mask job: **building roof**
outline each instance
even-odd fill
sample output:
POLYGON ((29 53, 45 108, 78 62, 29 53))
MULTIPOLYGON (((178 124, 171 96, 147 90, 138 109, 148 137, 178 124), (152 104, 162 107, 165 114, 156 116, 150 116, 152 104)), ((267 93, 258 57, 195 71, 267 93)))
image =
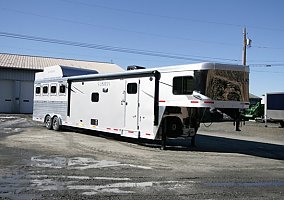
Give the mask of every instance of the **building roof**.
POLYGON ((116 72, 120 72, 125 70, 123 69, 117 65, 112 63, 100 62, 92 61, 88 61, 69 59, 59 58, 43 57, 37 56, 23 55, 0 53, 0 67, 6 68, 21 69, 25 69, 41 71, 46 67, 51 66, 57 65, 61 65, 80 68, 96 70, 100 73, 116 72))
POLYGON ((261 99, 261 97, 259 97, 251 93, 249 93, 249 98, 252 99, 261 99))

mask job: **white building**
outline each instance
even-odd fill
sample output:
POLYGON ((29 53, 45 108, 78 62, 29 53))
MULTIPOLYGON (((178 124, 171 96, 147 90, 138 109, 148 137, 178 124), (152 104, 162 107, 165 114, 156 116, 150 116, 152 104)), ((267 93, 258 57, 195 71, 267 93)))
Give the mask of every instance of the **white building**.
POLYGON ((115 64, 91 61, 86 61, 69 59, 45 57, 22 55, 8 54, 0 53, 0 113, 33 113, 33 87, 35 75, 36 72, 43 71, 44 67, 59 65, 71 66, 80 68, 96 70, 99 73, 117 72, 124 71, 122 68, 115 64))

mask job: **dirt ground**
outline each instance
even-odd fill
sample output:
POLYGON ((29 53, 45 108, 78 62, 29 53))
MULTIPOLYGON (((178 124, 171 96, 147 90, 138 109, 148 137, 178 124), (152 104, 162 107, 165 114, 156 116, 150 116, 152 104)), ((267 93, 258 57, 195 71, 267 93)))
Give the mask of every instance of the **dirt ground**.
POLYGON ((10 115, 0 114, 0 199, 282 199, 284 195, 284 129, 275 124, 269 124, 265 128, 264 123, 248 122, 241 126, 241 132, 236 132, 232 122, 226 122, 201 125, 197 139, 197 148, 189 147, 190 142, 185 140, 169 140, 167 150, 163 151, 159 149, 159 144, 145 141, 139 143, 135 140, 119 138, 94 132, 68 131, 55 132, 45 129, 42 123, 33 122, 30 115, 10 115))

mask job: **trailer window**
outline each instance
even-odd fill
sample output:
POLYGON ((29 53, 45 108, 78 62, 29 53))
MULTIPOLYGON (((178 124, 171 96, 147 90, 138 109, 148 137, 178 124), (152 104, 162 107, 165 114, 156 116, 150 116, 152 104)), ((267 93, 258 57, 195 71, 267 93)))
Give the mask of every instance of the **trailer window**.
POLYGON ((98 102, 99 100, 99 93, 92 93, 91 97, 91 101, 94 102, 98 102))
POLYGON ((176 95, 188 94, 192 94, 194 89, 194 80, 192 76, 186 76, 182 77, 174 77, 173 80, 173 94, 176 95))
POLYGON ((127 86, 127 93, 130 94, 136 94, 137 92, 137 83, 128 83, 127 86))
POLYGON ((47 94, 48 92, 48 86, 43 86, 43 94, 47 94))
POLYGON ((51 94, 56 94, 56 88, 57 90, 56 85, 52 85, 51 88, 51 94))
POLYGON ((59 89, 59 93, 64 94, 65 94, 66 90, 66 86, 64 85, 60 85, 59 89))
POLYGON ((39 86, 37 86, 35 90, 36 95, 40 95, 41 91, 41 87, 39 86))

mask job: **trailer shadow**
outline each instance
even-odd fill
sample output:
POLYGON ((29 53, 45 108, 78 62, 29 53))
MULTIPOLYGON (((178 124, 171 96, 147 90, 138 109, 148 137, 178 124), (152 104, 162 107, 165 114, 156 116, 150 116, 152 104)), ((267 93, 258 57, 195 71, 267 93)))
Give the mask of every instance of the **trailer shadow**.
MULTIPOLYGON (((190 140, 180 139, 167 139, 166 146, 166 151, 173 151, 204 152, 227 153, 233 153, 253 156, 271 159, 284 160, 284 145, 273 144, 265 143, 254 141, 250 141, 235 139, 214 136, 202 135, 200 134, 196 136, 196 147, 191 147, 190 140)), ((114 140, 122 142, 131 143, 144 146, 149 148, 153 148, 158 149, 161 147, 161 142, 157 141, 142 139, 137 140, 137 139, 123 137, 118 135, 95 131, 88 131, 80 129, 77 129, 76 132, 83 134, 106 138, 110 140, 114 140)))
POLYGON ((187 151, 207 152, 226 153, 234 153, 248 155, 265 158, 280 160, 284 160, 284 145, 265 143, 254 141, 250 141, 235 139, 221 137, 204 135, 197 135, 196 141, 197 147, 190 147, 188 144, 181 140, 169 140, 167 148, 168 150, 187 151))

